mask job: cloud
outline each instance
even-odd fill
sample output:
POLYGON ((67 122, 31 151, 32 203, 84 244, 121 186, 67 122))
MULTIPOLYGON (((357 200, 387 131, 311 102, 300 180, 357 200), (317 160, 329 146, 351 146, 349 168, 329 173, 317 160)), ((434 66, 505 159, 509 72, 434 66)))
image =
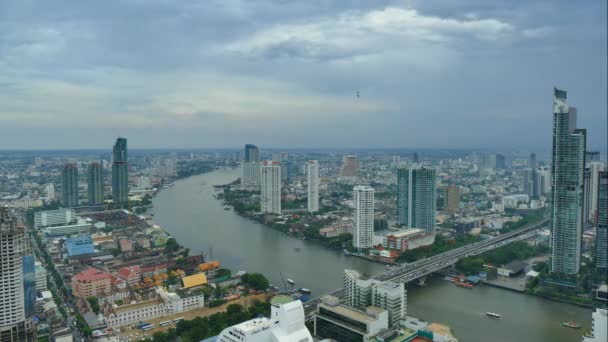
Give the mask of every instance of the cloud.
POLYGON ((382 52, 405 51, 409 47, 423 43, 430 45, 455 43, 471 39, 488 43, 495 42, 513 33, 515 29, 511 24, 492 18, 482 19, 476 18, 458 19, 424 15, 413 9, 387 7, 379 10, 361 11, 350 11, 331 17, 323 17, 306 20, 296 23, 282 23, 261 30, 236 42, 220 48, 221 52, 269 58, 297 58, 319 60, 350 58, 382 52))

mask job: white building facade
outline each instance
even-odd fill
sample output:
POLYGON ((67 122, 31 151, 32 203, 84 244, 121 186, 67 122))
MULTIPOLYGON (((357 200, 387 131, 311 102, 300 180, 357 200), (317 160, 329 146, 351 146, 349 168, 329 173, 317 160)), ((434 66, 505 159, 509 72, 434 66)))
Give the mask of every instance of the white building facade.
POLYGON ((374 224, 374 189, 368 186, 357 186, 353 188, 353 198, 355 210, 353 218, 353 247, 360 250, 370 248, 372 247, 372 240, 374 224))
POLYGON ((270 160, 266 160, 262 163, 261 172, 261 212, 264 213, 281 214, 281 167, 279 162, 274 162, 270 160))
POLYGON ((307 165, 308 187, 308 211, 312 213, 319 211, 319 164, 317 160, 310 160, 307 165))

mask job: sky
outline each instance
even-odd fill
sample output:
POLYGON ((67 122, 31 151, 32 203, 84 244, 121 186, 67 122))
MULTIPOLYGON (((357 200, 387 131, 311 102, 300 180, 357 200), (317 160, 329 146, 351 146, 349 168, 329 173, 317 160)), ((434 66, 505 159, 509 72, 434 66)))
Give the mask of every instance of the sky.
POLYGON ((191 0, 57 1, 1 0, 0 5, 0 149, 56 149, 111 148, 116 136, 125 136, 134 148, 198 148, 239 147, 248 142, 267 148, 446 148, 549 149, 551 144, 553 86, 568 90, 568 102, 579 110, 578 126, 588 129, 588 148, 606 150, 607 96, 606 1, 518 0, 383 1, 351 0, 191 0))

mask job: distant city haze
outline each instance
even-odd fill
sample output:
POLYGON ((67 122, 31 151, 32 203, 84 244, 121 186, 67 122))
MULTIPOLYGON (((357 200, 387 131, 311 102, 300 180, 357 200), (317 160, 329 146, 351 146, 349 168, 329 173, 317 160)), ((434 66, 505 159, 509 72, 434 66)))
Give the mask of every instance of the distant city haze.
POLYGON ((119 136, 127 136, 130 148, 238 148, 250 141, 263 148, 504 148, 544 150, 551 149, 552 105, 551 98, 553 86, 568 90, 568 101, 578 108, 578 126, 587 128, 587 149, 606 151, 607 127, 606 1, 505 1, 458 0, 446 2, 414 0, 398 1, 315 0, 311 1, 160 1, 34 2, 9 0, 0 2, 0 150, 107 148, 119 136))

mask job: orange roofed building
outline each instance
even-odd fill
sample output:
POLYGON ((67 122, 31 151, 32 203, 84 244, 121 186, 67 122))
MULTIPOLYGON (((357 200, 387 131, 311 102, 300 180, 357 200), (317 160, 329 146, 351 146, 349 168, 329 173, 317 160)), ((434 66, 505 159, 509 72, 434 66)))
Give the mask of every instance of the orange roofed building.
POLYGON ((124 281, 113 275, 104 271, 91 267, 89 267, 72 277, 72 293, 75 297, 84 298, 92 296, 104 296, 111 295, 114 291, 115 288, 124 288, 125 284, 124 281))
POLYGON ((141 280, 142 275, 141 268, 137 265, 134 266, 126 267, 121 268, 116 274, 128 284, 131 286, 138 284, 141 280))

